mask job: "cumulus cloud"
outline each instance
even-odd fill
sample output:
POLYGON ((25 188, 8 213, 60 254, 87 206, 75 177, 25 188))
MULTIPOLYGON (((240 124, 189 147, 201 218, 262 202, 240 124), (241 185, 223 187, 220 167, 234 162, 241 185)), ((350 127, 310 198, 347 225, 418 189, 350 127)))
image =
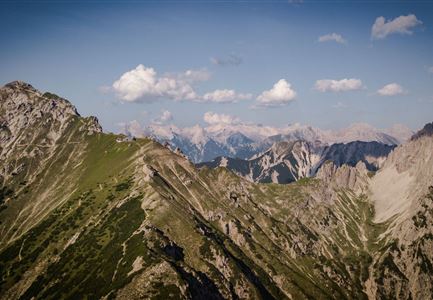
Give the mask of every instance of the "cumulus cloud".
POLYGON ((277 83, 274 84, 272 88, 261 93, 257 98, 257 103, 255 107, 269 107, 286 105, 294 100, 296 96, 296 92, 292 89, 291 84, 284 79, 280 79, 277 83))
POLYGON ((413 14, 409 14, 411 15, 403 16, 403 15, 391 20, 386 21, 383 16, 376 18, 375 22, 372 27, 371 33, 372 39, 383 39, 387 36, 391 34, 397 33, 402 34, 412 34, 413 32, 411 29, 423 23, 413 14))
POLYGON ((212 92, 207 93, 203 95, 203 101, 209 102, 224 103, 231 103, 236 102, 239 100, 251 99, 253 95, 249 94, 237 93, 236 91, 229 89, 219 89, 212 92))
POLYGON ((206 112, 203 117, 203 120, 207 123, 211 125, 220 124, 236 124, 240 122, 240 119, 236 117, 229 115, 225 114, 221 114, 210 112, 206 112))
POLYGON ((123 100, 132 102, 147 94, 154 94, 156 79, 156 73, 153 68, 146 68, 140 64, 136 68, 125 73, 116 81, 112 85, 113 89, 117 92, 119 97, 123 100))
POLYGON ((382 96, 392 96, 399 95, 405 93, 405 91, 399 84, 395 83, 391 83, 386 85, 377 91, 378 94, 382 96))
POLYGON ((362 82, 360 79, 350 78, 352 79, 348 79, 344 78, 346 79, 337 80, 327 79, 317 80, 315 84, 315 89, 322 92, 332 91, 333 92, 340 92, 345 91, 358 90, 362 88, 362 82))
POLYGON ((118 96, 122 101, 129 102, 149 102, 154 101, 160 97, 176 100, 187 100, 201 102, 230 103, 252 98, 252 94, 238 93, 234 90, 230 89, 219 89, 201 95, 197 94, 193 87, 194 83, 205 81, 210 79, 210 74, 206 69, 198 70, 188 70, 182 73, 167 73, 162 76, 158 76, 156 71, 152 68, 148 68, 141 64, 136 67, 136 68, 125 73, 116 81, 113 84, 111 88, 118 96))
POLYGON ((346 41, 340 34, 334 33, 330 33, 332 34, 327 34, 319 37, 318 40, 320 42, 325 42, 334 41, 341 44, 345 44, 346 42, 346 41))
POLYGON ((136 67, 136 68, 125 73, 116 81, 112 85, 113 89, 121 100, 128 102, 151 101, 158 97, 165 97, 176 100, 193 100, 197 98, 197 94, 196 93, 191 85, 192 78, 199 76, 204 77, 202 73, 198 74, 190 70, 181 76, 176 77, 168 76, 158 77, 156 71, 152 68, 148 68, 141 64, 136 67))
POLYGON ((210 59, 213 64, 220 66, 237 66, 241 64, 242 62, 242 58, 236 55, 232 54, 230 56, 218 58, 219 57, 211 57, 210 59))

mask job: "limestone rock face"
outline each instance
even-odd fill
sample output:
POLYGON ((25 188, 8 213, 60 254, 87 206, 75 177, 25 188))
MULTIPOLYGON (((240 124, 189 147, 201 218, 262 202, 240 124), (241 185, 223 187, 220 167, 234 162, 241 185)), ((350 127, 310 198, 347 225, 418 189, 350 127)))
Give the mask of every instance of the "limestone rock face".
POLYGON ((74 106, 66 100, 62 99, 54 94, 47 93, 43 94, 39 92, 30 85, 19 81, 15 81, 8 84, 3 87, 0 94, 1 100, 1 110, 8 113, 2 114, 4 125, 6 125, 12 134, 13 134, 24 128, 33 124, 39 123, 41 119, 55 120, 61 123, 65 122, 70 116, 79 116, 74 106))
MULTIPOLYGON (((58 139, 62 136, 64 130, 73 118, 79 117, 77 110, 70 102, 54 94, 48 93, 42 93, 33 88, 31 85, 20 81, 15 81, 5 85, 0 90, 0 157, 6 157, 8 152, 12 152, 18 146, 24 146, 30 143, 35 142, 47 147, 55 144, 58 139)), ((90 117, 82 120, 84 125, 83 130, 90 132, 103 132, 96 117, 90 117)))
POLYGON ((362 142, 358 141, 345 144, 334 144, 330 146, 318 142, 314 143, 300 140, 299 141, 283 142, 276 142, 267 150, 259 154, 248 160, 244 160, 239 158, 219 157, 209 162, 197 164, 198 167, 206 166, 212 168, 225 167, 248 180, 253 182, 268 183, 272 182, 281 184, 288 183, 304 178, 314 176, 318 170, 330 160, 337 168, 344 165, 355 167, 361 161, 369 171, 375 171, 380 168, 387 156, 395 146, 388 145, 375 142, 362 142))
POLYGON ((345 188, 353 190, 358 192, 362 192, 366 190, 368 185, 368 171, 364 163, 360 162, 354 167, 346 165, 342 165, 341 167, 337 167, 333 162, 329 161, 319 169, 317 173, 316 178, 321 179, 327 183, 336 187, 337 188, 345 188))
POLYGON ((393 151, 385 162, 381 170, 373 177, 371 186, 372 198, 375 204, 376 214, 377 221, 386 221, 393 217, 400 219, 410 216, 412 212, 416 210, 418 200, 428 193, 428 189, 433 181, 433 136, 423 136, 408 143, 400 146, 393 151))
POLYGON ((381 264, 377 274, 371 275, 378 293, 383 293, 387 297, 423 299, 431 298, 433 291, 431 276, 433 272, 433 155, 433 136, 421 134, 409 142, 398 147, 390 154, 383 167, 372 179, 370 187, 370 197, 375 207, 375 222, 387 224, 387 234, 382 237, 391 245, 381 255, 376 257, 377 264, 381 264))

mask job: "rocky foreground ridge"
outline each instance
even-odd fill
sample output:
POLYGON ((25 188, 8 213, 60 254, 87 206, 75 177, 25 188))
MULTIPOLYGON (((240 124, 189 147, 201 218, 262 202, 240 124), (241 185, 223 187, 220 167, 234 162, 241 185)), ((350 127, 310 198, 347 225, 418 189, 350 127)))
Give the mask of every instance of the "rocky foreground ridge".
POLYGON ((181 155, 173 152, 150 139, 122 140, 117 135, 103 133, 95 118, 81 118, 67 101, 51 94, 42 94, 23 82, 14 82, 0 89, 0 146, 1 152, 0 203, 0 299, 114 298, 125 299, 151 298, 234 299, 244 298, 263 299, 431 299, 433 291, 433 136, 424 135, 394 149, 376 174, 370 173, 363 162, 339 167, 329 161, 322 165, 316 176, 285 185, 252 183, 235 175, 226 168, 199 170, 181 155))

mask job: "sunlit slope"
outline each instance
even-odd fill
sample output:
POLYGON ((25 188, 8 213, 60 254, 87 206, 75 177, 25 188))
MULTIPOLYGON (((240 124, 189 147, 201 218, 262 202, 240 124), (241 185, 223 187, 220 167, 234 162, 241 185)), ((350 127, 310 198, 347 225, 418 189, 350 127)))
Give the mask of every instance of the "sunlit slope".
MULTIPOLYGON (((146 140, 118 143, 115 136, 98 133, 84 138, 81 161, 67 184, 73 186, 73 193, 59 187, 57 195, 50 196, 51 208, 36 226, 11 242, 1 253, 2 269, 2 289, 6 298, 31 297, 49 298, 115 295, 126 298, 152 295, 184 297, 209 296, 228 298, 244 297, 265 298, 286 298, 366 297, 362 292, 362 282, 367 278, 368 254, 368 243, 359 238, 361 229, 364 235, 374 235, 373 225, 366 225, 371 217, 371 207, 366 200, 350 192, 331 192, 317 180, 308 180, 284 187, 277 185, 254 185, 237 177, 225 169, 197 171, 188 161, 156 143, 146 140), (319 198, 322 191, 330 193, 328 199, 319 198)), ((17 194, 17 200, 32 203, 30 196, 17 194)), ((7 214, 11 205, 2 212, 7 214)))
POLYGON ((350 167, 345 165, 339 168, 329 162, 324 164, 315 178, 303 179, 289 185, 267 184, 254 184, 237 176, 225 168, 198 170, 184 157, 149 139, 128 140, 121 136, 102 133, 94 118, 82 118, 73 110, 62 118, 57 109, 52 110, 52 101, 64 101, 35 92, 32 97, 22 96, 22 89, 29 89, 21 84, 7 89, 7 97, 1 98, 8 108, 2 111, 2 156, 0 229, 0 299, 7 299, 157 298, 232 299, 244 298, 263 299, 373 299, 377 298, 424 299, 432 295, 431 284, 433 278, 432 261, 433 188, 429 189, 430 172, 420 163, 425 178, 416 188, 418 194, 411 198, 410 211, 381 220, 375 216, 376 191, 375 187, 396 163, 399 153, 409 153, 412 146, 418 149, 416 160, 430 159, 428 148, 431 137, 397 148, 383 170, 375 174, 368 171, 363 163, 350 167), (26 111, 35 112, 35 106, 44 111, 45 118, 28 118, 21 123, 22 116, 26 111))

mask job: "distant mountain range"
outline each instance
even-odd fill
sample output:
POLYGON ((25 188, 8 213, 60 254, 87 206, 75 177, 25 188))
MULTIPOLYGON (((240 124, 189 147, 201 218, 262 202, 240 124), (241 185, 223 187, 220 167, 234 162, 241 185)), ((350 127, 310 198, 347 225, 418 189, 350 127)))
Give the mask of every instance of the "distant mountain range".
POLYGON ((335 131, 325 130, 299 124, 293 124, 280 128, 250 124, 215 124, 205 127, 197 125, 192 127, 182 128, 172 125, 164 125, 152 124, 143 128, 126 124, 123 129, 124 134, 140 137, 149 136, 163 144, 167 142, 172 149, 178 148, 194 163, 210 161, 219 156, 243 159, 249 159, 268 150, 277 142, 291 142, 300 140, 312 143, 319 143, 325 145, 331 145, 337 143, 348 143, 356 141, 371 142, 377 142, 387 145, 398 145, 406 141, 412 136, 413 132, 403 125, 395 125, 389 129, 381 130, 365 123, 356 123, 347 128, 335 131))
POLYGON ((359 161, 363 162, 369 171, 376 171, 389 154, 395 147, 395 145, 388 145, 377 142, 362 142, 358 141, 345 144, 341 143, 337 143, 330 146, 321 144, 320 142, 313 143, 306 141, 275 142, 267 151, 266 151, 248 160, 237 158, 223 157, 219 157, 209 162, 205 162, 197 164, 198 167, 205 167, 212 168, 225 167, 231 170, 238 175, 243 177, 252 182, 271 183, 289 183, 298 180, 302 178, 314 176, 319 168, 327 161, 331 161, 337 166, 341 166, 344 164, 351 166, 356 166, 359 161))

